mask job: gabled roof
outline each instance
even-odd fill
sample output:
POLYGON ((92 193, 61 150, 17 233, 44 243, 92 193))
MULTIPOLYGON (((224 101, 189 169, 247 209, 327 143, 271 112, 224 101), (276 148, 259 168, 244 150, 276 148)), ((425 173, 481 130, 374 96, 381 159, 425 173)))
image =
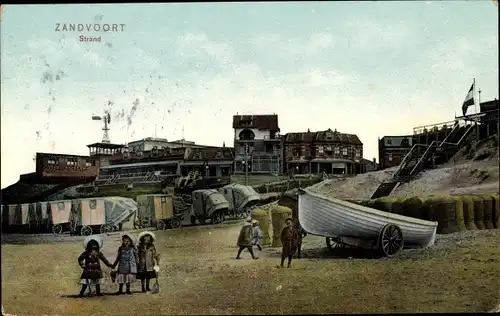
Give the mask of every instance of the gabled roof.
POLYGON ((342 133, 329 129, 325 131, 312 132, 294 133, 289 133, 285 135, 285 141, 288 142, 331 142, 343 144, 362 145, 362 143, 356 134, 350 134, 342 133))
POLYGON ((238 128, 253 128, 263 130, 268 130, 279 131, 278 120, 278 116, 274 114, 272 115, 233 115, 233 129, 238 128))

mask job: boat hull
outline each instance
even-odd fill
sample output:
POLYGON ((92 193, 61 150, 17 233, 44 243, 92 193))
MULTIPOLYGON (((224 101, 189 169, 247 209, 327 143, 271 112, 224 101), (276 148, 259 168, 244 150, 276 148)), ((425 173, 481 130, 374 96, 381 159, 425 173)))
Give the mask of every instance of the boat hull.
POLYGON ((405 245, 411 245, 425 247, 432 246, 435 242, 438 223, 386 212, 325 196, 306 190, 302 190, 299 195, 299 208, 298 213, 299 221, 303 229, 310 234, 326 237, 339 237, 343 236, 364 239, 376 239, 384 226, 388 224, 394 224, 400 227, 403 234, 405 245))

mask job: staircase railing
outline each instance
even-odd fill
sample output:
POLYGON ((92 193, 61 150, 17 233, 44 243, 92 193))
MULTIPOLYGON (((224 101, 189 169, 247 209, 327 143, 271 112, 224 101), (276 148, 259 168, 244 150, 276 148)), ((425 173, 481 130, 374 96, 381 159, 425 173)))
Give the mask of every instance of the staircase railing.
POLYGON ((461 127, 459 122, 458 124, 454 125, 453 129, 450 132, 445 138, 443 141, 443 143, 447 141, 455 132, 460 130, 462 126, 461 127))
POLYGON ((409 175, 412 176, 416 175, 415 174, 415 171, 422 167, 429 155, 434 153, 434 149, 436 148, 436 144, 440 143, 442 142, 437 141, 433 141, 429 146, 422 156, 420 158, 415 166, 414 166, 409 175))
POLYGON ((413 145, 409 152, 406 154, 395 173, 394 172, 393 178, 398 178, 401 174, 401 173, 415 157, 419 152, 420 148, 423 147, 425 148, 429 146, 427 145, 420 144, 417 144, 413 145))

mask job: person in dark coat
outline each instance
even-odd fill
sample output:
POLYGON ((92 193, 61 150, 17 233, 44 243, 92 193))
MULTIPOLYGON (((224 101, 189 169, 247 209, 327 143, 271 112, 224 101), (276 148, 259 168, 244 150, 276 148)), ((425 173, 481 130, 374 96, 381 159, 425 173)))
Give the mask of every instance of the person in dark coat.
POLYGON ((290 267, 293 256, 297 250, 299 243, 299 233, 297 229, 293 224, 293 220, 289 217, 286 221, 286 226, 282 230, 281 235, 282 251, 282 255, 280 267, 283 268, 285 259, 288 258, 288 263, 287 267, 290 267))
POLYGON ((252 222, 251 218, 248 218, 246 222, 241 229, 239 235, 237 244, 239 248, 236 259, 240 259, 240 256, 243 250, 246 249, 251 253, 252 259, 259 259, 254 255, 253 248, 253 231, 252 222))
POLYGON ((78 262, 83 271, 81 275, 81 281, 82 287, 80 292, 78 296, 83 297, 86 289, 92 285, 95 285, 96 295, 102 296, 100 286, 103 282, 103 276, 100 264, 101 260, 106 266, 111 267, 111 264, 102 253, 100 249, 102 245, 97 239, 99 239, 97 235, 96 237, 84 241, 85 250, 78 258, 78 262))
POLYGON ((138 246, 139 260, 137 278, 141 280, 142 292, 151 291, 150 286, 150 280, 157 278, 157 271, 155 271, 155 267, 159 268, 160 255, 157 251, 154 244, 155 236, 152 232, 146 231, 139 234, 139 242, 138 246))

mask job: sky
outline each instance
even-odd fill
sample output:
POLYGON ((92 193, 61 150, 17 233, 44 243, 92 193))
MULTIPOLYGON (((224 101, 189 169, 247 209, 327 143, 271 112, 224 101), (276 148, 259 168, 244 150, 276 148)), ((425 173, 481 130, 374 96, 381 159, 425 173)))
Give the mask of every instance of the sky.
POLYGON ((110 137, 112 143, 122 143, 153 136, 175 140, 183 138, 201 144, 219 146, 233 144, 232 116, 236 114, 278 114, 281 133, 336 129, 340 132, 357 134, 363 143, 364 158, 378 158, 377 139, 387 135, 409 135, 415 126, 449 121, 461 113, 461 105, 475 77, 484 102, 498 97, 498 9, 493 1, 321 2, 119 4, 95 5, 4 5, 1 20, 1 188, 17 182, 20 174, 35 171, 34 156, 36 151, 88 155, 87 145, 102 140, 102 123, 91 119, 92 115, 102 115, 106 110, 111 112, 110 137), (57 23, 62 24, 117 24, 116 32, 74 31, 56 31, 57 23), (79 36, 102 38, 100 42, 79 42, 79 36))

